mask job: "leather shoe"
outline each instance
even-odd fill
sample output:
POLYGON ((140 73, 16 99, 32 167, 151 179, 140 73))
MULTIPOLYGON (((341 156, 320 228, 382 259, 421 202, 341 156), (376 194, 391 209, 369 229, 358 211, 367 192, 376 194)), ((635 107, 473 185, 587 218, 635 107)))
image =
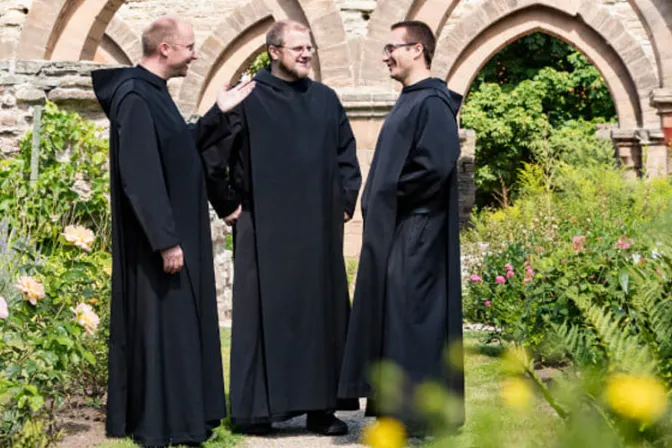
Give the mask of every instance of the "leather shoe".
POLYGON ((312 412, 307 414, 307 424, 306 426, 309 431, 323 435, 332 436, 338 436, 348 434, 348 427, 346 423, 335 417, 333 413, 316 412, 312 412))

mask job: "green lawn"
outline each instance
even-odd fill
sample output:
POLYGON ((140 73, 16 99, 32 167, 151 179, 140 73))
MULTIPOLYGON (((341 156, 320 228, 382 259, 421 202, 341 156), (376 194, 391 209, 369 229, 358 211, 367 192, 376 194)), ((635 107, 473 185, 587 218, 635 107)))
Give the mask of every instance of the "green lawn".
MULTIPOLYGON (((230 448, 236 445, 242 438, 241 436, 233 435, 226 427, 222 426, 216 430, 217 437, 205 444, 205 448, 230 448)), ((220 328, 223 364, 224 373, 227 392, 227 401, 228 399, 229 373, 231 331, 227 328, 220 328)), ((96 447, 98 448, 139 448, 137 445, 128 440, 118 441, 106 441, 96 447)))
MULTIPOLYGON (((499 351, 497 346, 485 346, 480 343, 478 333, 465 333, 467 422, 457 435, 448 436, 426 445, 426 448, 453 447, 497 448, 510 447, 525 447, 538 446, 530 440, 542 441, 549 438, 561 422, 546 405, 541 402, 537 404, 536 412, 520 415, 503 407, 498 394, 500 380, 503 376, 502 363, 498 357, 499 351)), ((218 438, 207 443, 206 448, 231 448, 243 438, 232 434, 224 427, 218 429, 218 438)), ((229 363, 230 329, 222 329, 222 344, 225 380, 228 387, 229 363)), ((100 448, 135 448, 138 446, 128 441, 109 441, 97 446, 100 448)))
POLYGON ((465 333, 466 405, 466 424, 457 435, 449 436, 426 445, 427 448, 449 447, 454 448, 472 447, 476 448, 493 448, 514 447, 519 448, 537 446, 536 442, 549 440, 555 430, 562 422, 545 403, 538 401, 532 411, 523 415, 505 408, 500 400, 499 391, 500 380, 504 377, 502 363, 499 358, 500 351, 498 346, 494 345, 485 346, 481 344, 477 333, 465 333))

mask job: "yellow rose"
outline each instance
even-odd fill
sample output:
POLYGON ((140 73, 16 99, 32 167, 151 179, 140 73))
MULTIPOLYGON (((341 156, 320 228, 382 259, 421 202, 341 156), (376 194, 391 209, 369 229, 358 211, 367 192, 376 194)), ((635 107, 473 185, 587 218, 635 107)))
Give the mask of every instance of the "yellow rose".
POLYGON ((67 241, 84 250, 90 251, 92 245, 95 240, 95 236, 93 232, 85 227, 81 226, 75 226, 69 225, 64 229, 63 235, 67 241))
POLYGON ((94 312, 90 305, 84 303, 80 303, 75 309, 71 309, 75 315, 74 319, 86 330, 88 334, 93 334, 96 330, 99 324, 99 319, 98 315, 94 312))
POLYGON ((606 401, 613 410, 622 416, 645 423, 653 423, 662 417, 667 407, 667 396, 665 388, 661 381, 652 376, 642 375, 634 375, 616 374, 608 379, 605 394, 606 401))
POLYGON ((32 305, 36 305, 38 300, 45 298, 45 293, 43 285, 30 276, 23 276, 18 279, 16 284, 13 286, 17 289, 22 292, 24 300, 29 301, 32 305))
POLYGON ((400 422, 392 418, 387 418, 383 417, 378 419, 376 422, 365 429, 362 437, 364 445, 374 448, 401 448, 405 446, 406 442, 406 433, 404 425, 400 422))
POLYGON ((507 378, 502 384, 500 390, 500 394, 505 404, 509 407, 518 410, 524 410, 529 408, 534 398, 533 392, 528 383, 524 379, 518 378, 507 378))

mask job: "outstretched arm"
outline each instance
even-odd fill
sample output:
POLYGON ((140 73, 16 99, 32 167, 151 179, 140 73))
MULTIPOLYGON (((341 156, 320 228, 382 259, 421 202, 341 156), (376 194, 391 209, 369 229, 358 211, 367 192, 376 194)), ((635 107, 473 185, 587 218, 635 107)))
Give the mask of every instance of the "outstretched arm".
POLYGON ((230 89, 226 85, 218 94, 216 104, 202 117, 195 123, 188 125, 199 152, 203 152, 207 148, 213 145, 231 133, 231 124, 226 113, 232 110, 242 102, 253 90, 255 86, 254 81, 244 81, 230 89))

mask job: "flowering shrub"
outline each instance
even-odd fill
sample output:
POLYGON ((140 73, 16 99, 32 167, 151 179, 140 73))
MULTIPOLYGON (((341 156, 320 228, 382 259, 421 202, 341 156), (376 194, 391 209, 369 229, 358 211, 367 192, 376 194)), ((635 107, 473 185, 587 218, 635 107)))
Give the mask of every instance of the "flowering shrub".
POLYGON ((528 166, 522 177, 526 180, 521 200, 507 208, 495 211, 482 211, 475 219, 475 227, 464 236, 466 249, 486 241, 489 252, 470 268, 471 276, 466 280, 464 309, 468 320, 484 323, 494 328, 490 337, 515 341, 526 346, 538 361, 559 361, 553 334, 548 331, 549 324, 579 324, 585 321, 574 300, 576 296, 584 297, 591 303, 605 308, 619 317, 636 319, 637 314, 631 305, 632 298, 638 294, 639 284, 633 281, 632 269, 644 270, 643 276, 656 276, 655 265, 651 262, 659 253, 660 233, 651 232, 651 226, 660 213, 672 204, 672 186, 665 180, 641 181, 623 179, 621 171, 603 166, 598 173, 593 169, 564 168, 562 174, 549 183, 538 166, 528 166))
MULTIPOLYGON (((29 247, 22 247, 19 239, 9 233, 5 225, 1 247, 0 278, 7 279, 14 277, 16 281, 0 283, 0 393, 0 447, 13 446, 30 436, 32 441, 38 435, 25 433, 38 422, 45 422, 39 443, 47 445, 56 440, 58 432, 54 424, 54 413, 69 395, 82 393, 81 385, 91 380, 91 372, 106 358, 97 356, 98 349, 102 344, 97 333, 100 321, 97 297, 105 297, 109 289, 103 264, 109 262, 109 257, 100 253, 89 254, 77 241, 72 241, 72 246, 62 248, 52 257, 36 256, 29 247)), ((103 392, 98 388, 97 392, 100 396, 103 392)))
POLYGON ((21 150, 17 157, 0 161, 0 211, 3 221, 0 226, 0 446, 49 446, 57 440, 59 432, 55 424, 55 411, 70 397, 81 397, 97 405, 105 392, 111 263, 109 248, 109 181, 106 141, 100 138, 99 129, 74 113, 65 113, 49 102, 43 113, 38 177, 35 183, 29 182, 32 132, 28 132, 20 141, 21 150))
MULTIPOLYGON (((107 247, 110 233, 108 151, 108 142, 100 137, 101 130, 92 123, 83 120, 78 114, 61 111, 52 103, 47 103, 42 116, 38 178, 34 184, 30 183, 32 143, 32 131, 27 132, 20 140, 20 151, 17 157, 0 161, 0 215, 14 228, 19 229, 37 243, 42 250, 50 250, 49 245, 57 241, 65 226, 74 222, 81 223, 97 234, 100 246, 103 250, 107 247)), ((67 233, 85 240, 88 235, 77 235, 77 229, 70 229, 67 233)))

